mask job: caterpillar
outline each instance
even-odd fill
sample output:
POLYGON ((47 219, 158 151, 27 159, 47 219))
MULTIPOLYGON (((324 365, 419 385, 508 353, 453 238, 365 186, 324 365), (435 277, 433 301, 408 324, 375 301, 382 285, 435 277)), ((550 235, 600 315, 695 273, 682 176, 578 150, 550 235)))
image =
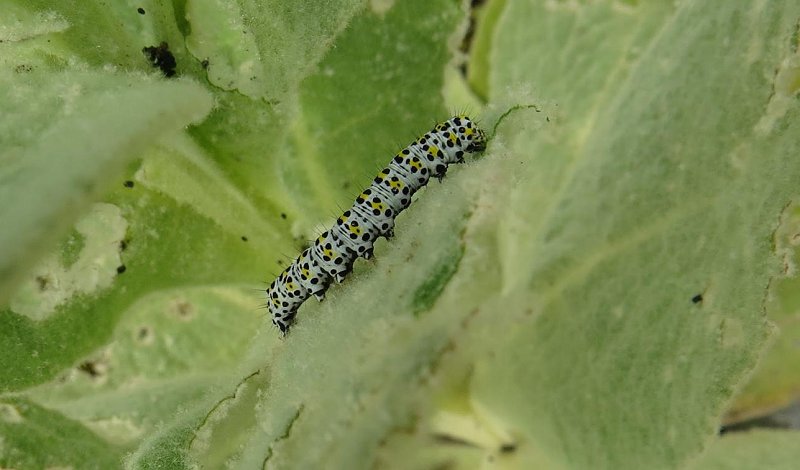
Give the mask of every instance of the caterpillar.
POLYGON ((485 134, 466 115, 459 115, 439 124, 395 155, 388 165, 373 180, 370 186, 357 197, 351 208, 345 211, 330 229, 324 232, 285 269, 266 289, 267 305, 274 325, 285 335, 294 321, 298 308, 312 295, 321 302, 333 279, 339 284, 351 272, 354 261, 359 257, 369 259, 373 256, 373 244, 380 236, 389 239, 394 235, 395 217, 410 205, 413 194, 428 183, 431 177, 435 177, 441 182, 450 163, 463 163, 465 154, 484 151, 486 144, 485 134))

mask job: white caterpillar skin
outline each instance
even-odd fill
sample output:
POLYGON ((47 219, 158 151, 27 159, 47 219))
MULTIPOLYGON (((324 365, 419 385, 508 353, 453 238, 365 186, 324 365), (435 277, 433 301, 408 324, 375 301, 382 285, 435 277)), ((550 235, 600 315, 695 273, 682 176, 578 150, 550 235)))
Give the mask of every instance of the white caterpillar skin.
POLYGON ((357 197, 352 207, 339 217, 333 227, 318 237, 310 249, 306 250, 272 282, 266 292, 268 308, 272 316, 272 322, 285 335, 291 325, 300 306, 312 295, 321 301, 332 280, 340 283, 351 272, 353 263, 357 257, 368 259, 372 256, 374 241, 380 237, 389 238, 393 236, 395 217, 408 207, 415 192, 426 185, 432 176, 442 180, 450 163, 463 163, 465 154, 484 151, 486 143, 484 133, 466 116, 460 115, 441 123, 397 154, 388 165, 374 179, 371 185, 357 197))

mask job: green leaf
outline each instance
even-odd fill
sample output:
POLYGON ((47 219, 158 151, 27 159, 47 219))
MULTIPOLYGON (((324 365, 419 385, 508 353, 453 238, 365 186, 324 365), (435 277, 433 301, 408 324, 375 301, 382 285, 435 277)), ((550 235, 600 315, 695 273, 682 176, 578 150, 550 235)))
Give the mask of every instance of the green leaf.
MULTIPOLYGON (((771 238, 783 208, 793 194, 799 171, 795 161, 798 107, 776 109, 769 104, 797 92, 776 82, 775 70, 796 60, 796 43, 793 34, 798 13, 790 4, 763 6, 731 4, 721 10, 698 1, 682 4, 660 28, 651 30, 651 41, 638 46, 652 20, 645 16, 639 24, 619 27, 633 18, 598 5, 577 16, 568 11, 546 17, 549 22, 569 21, 573 30, 589 29, 557 53, 571 60, 543 60, 525 80, 545 86, 553 76, 571 77, 541 91, 555 98, 567 121, 563 135, 556 128, 547 139, 524 138, 520 132, 511 145, 535 160, 522 178, 527 188, 508 198, 507 234, 516 227, 527 230, 527 237, 508 235, 503 280, 534 291, 532 313, 537 319, 508 332, 492 357, 476 366, 472 397, 491 419, 520 434, 519 439, 538 443, 533 459, 542 453, 566 466, 638 467, 658 462, 667 467, 678 465, 702 449, 704 438, 715 432, 720 414, 744 374, 754 366, 767 333, 762 308, 770 278, 780 273, 771 238), (584 68, 590 57, 614 67, 604 72, 602 86, 584 68), (628 67, 626 35, 642 52, 628 67), (607 27, 626 31, 620 36, 597 42, 607 27), (617 41, 616 55, 603 52, 617 41), (577 100, 589 105, 574 109, 577 100), (700 304, 690 300, 702 293, 700 304)), ((545 16, 520 4, 503 14, 509 19, 497 50, 511 51, 536 41, 527 36, 550 28, 515 25, 513 18, 545 16)), ((511 85, 522 78, 520 63, 494 73, 493 86, 511 85)))
POLYGON ((795 319, 800 305, 800 279, 796 274, 800 251, 797 246, 800 232, 800 208, 795 202, 784 210, 782 221, 775 234, 776 252, 781 258, 783 272, 787 274, 787 278, 773 280, 771 287, 771 294, 765 303, 767 316, 774 324, 776 332, 762 357, 758 368, 744 387, 737 395, 724 420, 731 422, 748 419, 767 414, 788 406, 795 400, 796 392, 800 386, 800 375, 795 367, 800 359, 800 352, 797 347, 800 336, 800 327, 795 319))
MULTIPOLYGON (((714 437, 728 403, 754 367, 771 331, 763 317, 771 285, 787 303, 795 290, 785 276, 783 238, 798 177, 798 7, 789 1, 713 4, 701 2, 493 2, 480 17, 467 81, 454 74, 469 15, 465 2, 326 2, 300 9, 278 2, 152 1, 107 4, 15 0, 0 22, 4 117, 0 122, 3 147, 0 187, 9 224, 0 258, 7 301, 0 315, 0 465, 153 468, 407 468, 496 466, 510 468, 634 468, 724 464, 726 446, 735 446, 742 462, 755 462, 773 444, 789 445, 792 435, 714 437), (488 100, 479 121, 492 138, 485 155, 451 168, 443 184, 432 182, 398 218, 395 239, 376 243, 374 260, 358 262, 345 283, 331 287, 324 303, 306 302, 288 336, 281 338, 258 308, 267 282, 340 213, 393 153, 465 102, 475 102, 474 93, 488 100), (167 42, 179 77, 166 80, 140 50, 167 42), (43 431, 49 422, 70 430, 68 435, 43 431), (16 435, 21 416, 31 429, 16 435)), ((798 461, 794 445, 768 461, 775 466, 798 461)))
POLYGON ((244 1, 228 2, 217 0, 188 0, 185 5, 186 19, 191 26, 186 46, 199 61, 207 60, 208 79, 213 85, 225 90, 235 90, 249 97, 278 101, 293 97, 298 83, 309 74, 350 20, 362 7, 362 2, 352 0, 311 2, 300 7, 278 0, 254 2, 244 1))
POLYGON ((20 271, 28 267, 44 244, 53 240, 74 217, 74 213, 99 193, 108 190, 110 180, 124 168, 126 163, 163 134, 175 131, 206 113, 211 107, 209 96, 197 84, 186 81, 166 83, 140 77, 96 72, 20 72, 4 72, 0 77, 3 93, 0 97, 5 112, 0 127, 0 135, 4 143, 0 181, 0 200, 19 202, 3 205, 0 214, 8 227, 0 233, 0 299, 7 299, 11 284, 18 280, 20 271))
POLYGON ((22 398, 4 397, 0 404, 0 464, 7 468, 44 468, 67 467, 93 469, 112 468, 119 462, 122 454, 121 449, 110 446, 80 424, 61 415, 22 398), (42 444, 47 444, 48 452, 42 452, 42 444))
POLYGON ((506 0, 496 0, 484 4, 476 13, 478 17, 476 23, 474 37, 471 49, 468 73, 469 83, 484 100, 488 98, 489 88, 489 74, 491 70, 491 64, 492 48, 494 43, 493 36, 497 29, 497 22, 506 7, 506 0))

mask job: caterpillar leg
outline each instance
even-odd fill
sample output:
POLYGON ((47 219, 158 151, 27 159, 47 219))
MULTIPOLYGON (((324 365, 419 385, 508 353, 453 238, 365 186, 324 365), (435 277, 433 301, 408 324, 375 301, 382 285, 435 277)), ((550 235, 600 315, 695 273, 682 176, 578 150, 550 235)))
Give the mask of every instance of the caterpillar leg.
POLYGON ((284 337, 286 336, 291 325, 291 323, 282 319, 278 319, 274 318, 273 317, 272 322, 275 326, 279 328, 280 331, 282 336, 284 337))
POLYGON ((447 171, 447 166, 442 164, 437 166, 433 176, 436 177, 440 184, 441 183, 442 183, 447 171))
POLYGON ((345 280, 346 276, 350 274, 352 271, 352 265, 341 271, 335 274, 334 278, 338 284, 342 283, 345 280))

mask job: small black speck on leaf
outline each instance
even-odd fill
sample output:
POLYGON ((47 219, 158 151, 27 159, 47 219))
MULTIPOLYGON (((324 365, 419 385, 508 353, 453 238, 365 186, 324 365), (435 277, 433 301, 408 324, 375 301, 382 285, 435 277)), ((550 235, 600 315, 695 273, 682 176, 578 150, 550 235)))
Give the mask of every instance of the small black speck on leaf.
POLYGON ((146 326, 142 326, 138 331, 138 339, 140 340, 146 340, 151 333, 151 330, 146 326))
POLYGON ((145 13, 145 12, 144 8, 139 7, 138 9, 137 7, 137 12, 142 15, 146 14, 145 13))
POLYGON ((125 272, 126 270, 126 266, 124 265, 119 265, 116 270, 118 274, 121 274, 125 272))
POLYGON ((82 363, 78 367, 78 369, 86 373, 92 377, 98 377, 101 373, 96 363, 92 361, 87 361, 82 363))
POLYGON ((500 448, 500 452, 503 453, 511 453, 515 451, 516 449, 516 444, 503 444, 500 448))
POLYGON ((122 184, 127 188, 133 188, 135 184, 134 183, 132 180, 127 180, 122 184))
POLYGON ((241 236, 241 240, 245 242, 249 241, 248 240, 248 237, 244 236, 241 236))
POLYGON ((701 302, 703 301, 703 297, 702 294, 698 294, 696 295, 691 298, 692 302, 696 304, 701 302))
POLYGON ((161 42, 159 46, 153 46, 145 47, 141 50, 147 57, 154 67, 159 68, 166 77, 171 77, 175 75, 176 61, 174 55, 169 50, 169 45, 165 42, 161 42))
POLYGON ((36 277, 36 281, 40 291, 46 291, 49 286, 50 280, 47 276, 41 275, 36 277))
POLYGON ((209 65, 209 60, 207 59, 205 59, 201 61, 201 65, 203 69, 207 69, 209 65))
POLYGON ((280 217, 285 220, 287 217, 288 216, 284 213, 282 213, 281 212, 280 217))

